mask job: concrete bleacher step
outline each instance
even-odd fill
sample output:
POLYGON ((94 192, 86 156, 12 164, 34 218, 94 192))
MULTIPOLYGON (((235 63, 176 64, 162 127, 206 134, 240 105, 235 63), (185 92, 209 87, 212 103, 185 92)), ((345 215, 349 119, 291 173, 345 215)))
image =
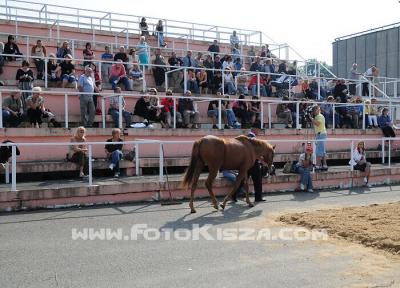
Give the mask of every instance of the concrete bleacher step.
MULTIPOLYGON (((112 179, 108 178, 94 179, 93 186, 88 186, 87 180, 77 180, 51 181, 22 183, 17 186, 18 191, 10 192, 10 185, 0 184, 0 211, 5 211, 46 208, 56 208, 73 206, 145 201, 168 200, 170 190, 174 198, 185 199, 189 198, 190 192, 181 187, 182 175, 169 175, 168 182, 159 182, 159 176, 148 177, 127 177, 120 179, 112 179)), ((348 166, 330 168, 328 172, 312 173, 313 181, 315 190, 354 187, 360 187, 364 185, 362 174, 358 171, 350 172, 348 166)), ((300 176, 296 174, 282 174, 279 169, 276 176, 263 179, 263 189, 264 193, 296 191, 300 176)), ((377 185, 400 183, 400 166, 396 165, 390 168, 383 165, 374 165, 371 173, 370 184, 377 185)), ((225 196, 232 186, 225 178, 218 178, 214 181, 213 190, 217 196, 225 196)), ((208 197, 208 192, 205 188, 206 175, 201 175, 195 197, 208 197)))

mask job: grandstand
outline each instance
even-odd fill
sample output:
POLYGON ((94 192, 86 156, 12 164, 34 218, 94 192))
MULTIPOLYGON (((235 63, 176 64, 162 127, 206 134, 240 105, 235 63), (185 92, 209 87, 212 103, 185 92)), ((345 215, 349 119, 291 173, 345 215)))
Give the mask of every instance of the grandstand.
MULTIPOLYGON (((121 160, 120 166, 124 176, 118 179, 112 178, 104 150, 105 141, 110 137, 114 123, 112 117, 107 113, 111 96, 115 96, 108 79, 103 79, 103 88, 98 97, 98 113, 95 117, 93 127, 87 128, 87 140, 89 147, 89 179, 77 178, 79 169, 76 164, 65 161, 70 139, 81 120, 79 95, 85 95, 72 87, 61 88, 60 83, 51 83, 46 65, 44 79, 36 80, 37 70, 33 62, 32 47, 40 38, 47 50, 45 63, 51 60, 50 53, 56 53, 64 41, 68 41, 74 62, 76 75, 84 74, 83 51, 87 42, 91 43, 94 59, 101 76, 107 64, 112 65, 116 61, 100 59, 106 45, 114 55, 121 46, 138 49, 140 35, 139 24, 141 16, 119 14, 102 11, 86 10, 22 1, 7 1, 7 5, 0 5, 0 41, 7 42, 8 35, 13 35, 22 55, 15 56, 29 60, 35 79, 32 85, 41 87, 45 103, 62 127, 58 127, 46 122, 39 128, 32 128, 26 122, 17 128, 7 126, 0 116, 0 127, 1 139, 15 142, 21 153, 18 157, 14 147, 10 159, 0 171, 4 184, 0 184, 0 211, 36 208, 167 199, 168 190, 172 190, 174 197, 189 197, 188 193, 179 187, 180 175, 188 164, 193 141, 208 134, 230 137, 248 133, 248 129, 224 129, 221 117, 217 119, 219 129, 212 129, 213 121, 206 115, 211 100, 221 101, 225 100, 209 90, 206 94, 194 95, 195 107, 200 115, 200 129, 183 129, 177 127, 177 115, 172 113, 173 126, 167 129, 156 122, 152 123, 153 128, 125 128, 121 115, 117 125, 123 130, 126 151, 135 148, 136 153, 134 161, 121 160)), ((261 102, 257 124, 263 129, 258 137, 277 144, 275 163, 280 169, 286 161, 296 161, 302 148, 301 143, 314 140, 313 131, 303 121, 304 107, 318 101, 323 101, 323 93, 327 88, 324 82, 336 80, 334 75, 330 78, 319 77, 321 69, 327 69, 319 63, 307 63, 289 45, 276 43, 262 32, 243 29, 162 19, 164 23, 164 37, 167 47, 159 47, 159 38, 151 36, 147 39, 150 63, 140 65, 143 73, 143 81, 131 91, 123 91, 127 110, 133 112, 136 103, 149 88, 158 88, 158 105, 169 87, 174 89, 173 100, 176 104, 188 88, 188 67, 173 67, 179 71, 183 85, 175 88, 166 72, 163 85, 156 85, 153 69, 158 67, 170 72, 171 65, 154 64, 155 52, 160 49, 162 56, 168 59, 174 52, 183 58, 188 50, 206 55, 210 44, 216 39, 220 47, 220 55, 235 55, 240 58, 248 77, 255 77, 257 100, 245 99, 245 103, 261 102), (261 56, 261 61, 273 58, 276 70, 267 72, 258 70, 250 71, 254 56, 249 56, 250 47, 255 45, 257 53, 267 43, 270 49, 271 56, 261 56), (277 69, 286 65, 293 71, 285 74, 287 86, 271 87, 271 97, 262 97, 263 90, 260 79, 268 78, 276 80, 283 76, 277 69), (291 107, 293 129, 284 127, 288 125, 275 112, 282 103, 291 107), (238 54, 232 54, 230 36, 234 30, 238 32, 240 42, 238 54), (303 99, 305 80, 314 83, 314 99, 303 99), (309 65, 314 65, 313 72, 307 71, 309 65), (282 100, 281 95, 289 96, 289 100, 282 100)), ((315 189, 356 186, 363 185, 362 177, 348 165, 352 148, 360 138, 366 141, 368 156, 374 163, 370 181, 373 185, 399 181, 400 175, 397 167, 391 163, 391 158, 399 155, 394 141, 387 148, 380 129, 368 129, 367 115, 362 108, 359 128, 339 127, 334 112, 331 116, 328 147, 329 172, 313 173, 315 189)), ((397 99, 385 93, 387 86, 397 87, 398 79, 381 77, 382 83, 363 79, 356 83, 360 88, 363 82, 368 81, 370 94, 365 98, 378 97, 377 106, 388 106, 396 121, 397 111, 397 99), (374 87, 380 95, 374 95, 374 87)), ((299 176, 294 174, 283 174, 279 169, 277 175, 263 180, 263 187, 265 192, 292 191, 298 186, 299 176)), ((19 87, 15 76, 21 65, 21 61, 6 61, 0 79, 4 85, 0 90, 0 103, 19 87)), ((224 179, 218 178, 215 188, 218 195, 224 195, 230 184, 224 179)), ((151 31, 155 30, 158 19, 146 17, 151 31)), ((333 109, 357 104, 334 103, 325 104, 333 109)), ((198 192, 200 196, 207 196, 203 178, 198 192)), ((218 69, 202 67, 198 68, 214 74, 218 69)), ((142 122, 143 118, 133 114, 133 122, 142 122)), ((222 80, 221 95, 228 93, 222 80)), ((239 93, 230 96, 231 102, 236 101, 239 93)), ((2 52, 3 57, 13 56, 2 52)), ((217 54, 211 53, 213 60, 217 54)))

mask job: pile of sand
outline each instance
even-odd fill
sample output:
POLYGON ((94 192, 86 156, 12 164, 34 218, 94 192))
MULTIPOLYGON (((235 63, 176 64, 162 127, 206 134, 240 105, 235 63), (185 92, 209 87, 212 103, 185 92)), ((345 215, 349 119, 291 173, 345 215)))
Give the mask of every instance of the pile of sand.
POLYGON ((339 209, 319 210, 312 212, 297 213, 284 215, 278 219, 286 223, 299 225, 307 227, 311 229, 326 229, 329 234, 360 243, 366 246, 382 249, 394 254, 400 255, 400 202, 395 203, 383 204, 375 204, 367 206, 357 207, 351 207, 339 209))

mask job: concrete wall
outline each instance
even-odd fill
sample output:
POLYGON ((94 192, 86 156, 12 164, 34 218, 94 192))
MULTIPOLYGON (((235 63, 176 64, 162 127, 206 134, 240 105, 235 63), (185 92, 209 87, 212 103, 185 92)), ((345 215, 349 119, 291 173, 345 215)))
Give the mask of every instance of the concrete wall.
MULTIPOLYGON (((396 27, 394 28, 373 32, 366 34, 360 35, 350 38, 333 42, 332 46, 333 60, 333 72, 339 77, 348 78, 352 63, 357 63, 359 72, 364 72, 368 69, 370 65, 375 64, 380 70, 380 76, 385 77, 389 77, 400 78, 400 56, 399 32, 400 27, 396 27)), ((386 87, 386 93, 391 97, 394 93, 394 84, 388 84, 386 87)), ((379 88, 383 90, 385 85, 380 84, 379 88)))

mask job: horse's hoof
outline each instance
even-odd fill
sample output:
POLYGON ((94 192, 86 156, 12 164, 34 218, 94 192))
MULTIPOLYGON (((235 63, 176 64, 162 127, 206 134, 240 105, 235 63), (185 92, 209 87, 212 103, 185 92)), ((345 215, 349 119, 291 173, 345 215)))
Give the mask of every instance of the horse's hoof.
POLYGON ((250 202, 249 204, 248 202, 248 206, 251 208, 254 207, 254 204, 250 202))
POLYGON ((224 210, 225 206, 224 204, 220 204, 221 209, 224 210))
POLYGON ((219 210, 218 204, 214 204, 213 207, 217 210, 219 210))
POLYGON ((194 213, 196 213, 196 210, 192 209, 191 210, 192 215, 194 213))

